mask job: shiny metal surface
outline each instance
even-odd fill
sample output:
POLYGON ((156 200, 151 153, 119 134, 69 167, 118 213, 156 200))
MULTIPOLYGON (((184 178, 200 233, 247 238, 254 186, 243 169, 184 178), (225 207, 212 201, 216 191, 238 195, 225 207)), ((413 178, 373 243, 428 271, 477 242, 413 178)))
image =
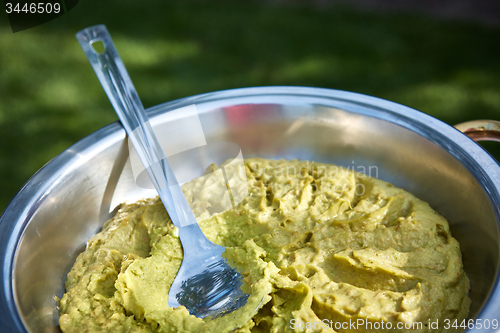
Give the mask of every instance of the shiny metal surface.
MULTIPOLYGON (((257 156, 288 159, 295 158, 340 164, 393 183, 427 201, 450 221, 452 233, 460 242, 466 271, 471 280, 472 318, 500 318, 500 290, 498 278, 500 245, 499 229, 500 211, 500 165, 466 135, 436 119, 401 105, 364 95, 325 89, 289 87, 265 87, 224 91, 195 96, 160 105, 147 110, 150 117, 158 116, 169 110, 196 103, 207 140, 211 142, 225 141, 239 144, 244 157, 257 156)), ((62 296, 64 277, 87 240, 98 230, 120 202, 154 195, 151 190, 141 189, 134 183, 123 129, 116 122, 96 132, 65 151, 33 176, 8 207, 0 219, 0 260, 1 268, 0 315, 1 331, 12 332, 57 332, 57 312, 53 295, 62 296)))

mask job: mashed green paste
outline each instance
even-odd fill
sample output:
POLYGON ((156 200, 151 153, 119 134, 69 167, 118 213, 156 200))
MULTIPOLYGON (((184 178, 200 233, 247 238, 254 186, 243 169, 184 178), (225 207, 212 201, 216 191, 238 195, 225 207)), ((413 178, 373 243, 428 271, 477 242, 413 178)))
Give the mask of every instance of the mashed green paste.
POLYGON ((191 316, 184 307, 168 308, 168 291, 182 260, 183 254, 177 231, 160 201, 153 199, 123 205, 114 218, 106 222, 102 230, 89 241, 86 249, 77 259, 66 280, 66 293, 59 302, 60 316, 59 323, 63 332, 227 332, 231 326, 238 326, 236 333, 251 332, 411 332, 444 331, 444 320, 466 319, 469 309, 469 281, 463 270, 459 244, 450 234, 448 222, 425 203, 412 195, 383 181, 332 165, 297 161, 246 159, 245 164, 249 195, 237 207, 210 217, 210 208, 218 203, 210 201, 210 181, 206 178, 183 189, 198 214, 201 228, 210 240, 228 248, 224 254, 231 266, 236 266, 245 277, 245 292, 250 293, 249 305, 233 313, 211 320, 191 316), (439 320, 439 329, 431 329, 428 324, 439 320), (409 327, 412 322, 421 324, 409 327))

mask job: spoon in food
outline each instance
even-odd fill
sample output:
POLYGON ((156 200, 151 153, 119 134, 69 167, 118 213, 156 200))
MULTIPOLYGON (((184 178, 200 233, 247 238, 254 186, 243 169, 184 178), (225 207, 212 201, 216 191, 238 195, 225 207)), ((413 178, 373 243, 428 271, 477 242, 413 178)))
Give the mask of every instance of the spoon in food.
POLYGON ((201 230, 195 218, 148 120, 140 99, 104 25, 96 25, 80 31, 76 36, 117 114, 160 197, 173 223, 179 230, 179 237, 182 244, 184 255, 180 269, 170 289, 168 305, 175 308, 181 305, 185 306, 191 314, 201 318, 211 316, 215 318, 238 309, 246 304, 249 295, 242 292, 241 287, 243 282, 242 275, 235 269, 230 267, 222 256, 225 247, 215 244, 208 240, 201 230))

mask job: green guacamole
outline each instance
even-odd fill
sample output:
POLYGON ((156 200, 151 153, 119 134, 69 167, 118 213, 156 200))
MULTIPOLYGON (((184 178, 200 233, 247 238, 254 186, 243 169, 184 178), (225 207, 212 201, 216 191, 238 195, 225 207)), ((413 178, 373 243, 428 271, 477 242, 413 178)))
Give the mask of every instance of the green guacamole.
POLYGON ((201 229, 212 242, 226 246, 225 258, 245 276, 244 291, 250 294, 248 304, 237 311, 215 319, 201 319, 190 315, 184 307, 173 309, 168 306, 168 290, 182 262, 183 254, 177 232, 159 199, 150 199, 122 206, 115 217, 105 223, 101 232, 89 240, 85 251, 79 255, 66 280, 66 292, 58 304, 60 312, 59 324, 63 332, 201 332, 225 333, 238 326, 237 333, 284 332, 439 332, 444 331, 444 319, 461 321, 467 317, 470 305, 469 280, 463 270, 459 244, 450 234, 448 222, 426 203, 390 184, 349 170, 331 165, 298 161, 247 159, 245 164, 248 187, 248 196, 233 209, 211 216, 210 208, 218 203, 210 201, 210 181, 193 182, 183 189, 198 218, 201 229), (431 329, 429 322, 440 321, 438 329, 431 329), (353 329, 353 322, 364 324, 353 329), (376 324, 391 323, 391 328, 376 324), (410 328, 409 323, 422 323, 410 328))

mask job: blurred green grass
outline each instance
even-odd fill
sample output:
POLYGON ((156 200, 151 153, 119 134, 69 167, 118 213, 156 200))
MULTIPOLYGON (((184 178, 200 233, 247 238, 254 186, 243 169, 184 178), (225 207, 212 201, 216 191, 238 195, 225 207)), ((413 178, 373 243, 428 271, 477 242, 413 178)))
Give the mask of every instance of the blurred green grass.
MULTIPOLYGON (((74 36, 77 31, 93 24, 106 24, 146 107, 174 99, 209 91, 250 86, 277 85, 314 86, 354 91, 387 99, 418 109, 451 124, 479 118, 500 119, 500 28, 484 26, 479 23, 438 20, 419 15, 397 13, 387 14, 355 11, 344 7, 323 7, 282 3, 211 1, 168 1, 162 2, 104 1, 86 0, 62 17, 38 27, 13 34, 6 19, 0 22, 0 178, 2 188, 0 195, 1 212, 30 176, 52 158, 82 138, 117 119, 104 93, 74 36)), ((500 160, 500 148, 496 145, 487 145, 495 157, 500 160)))

